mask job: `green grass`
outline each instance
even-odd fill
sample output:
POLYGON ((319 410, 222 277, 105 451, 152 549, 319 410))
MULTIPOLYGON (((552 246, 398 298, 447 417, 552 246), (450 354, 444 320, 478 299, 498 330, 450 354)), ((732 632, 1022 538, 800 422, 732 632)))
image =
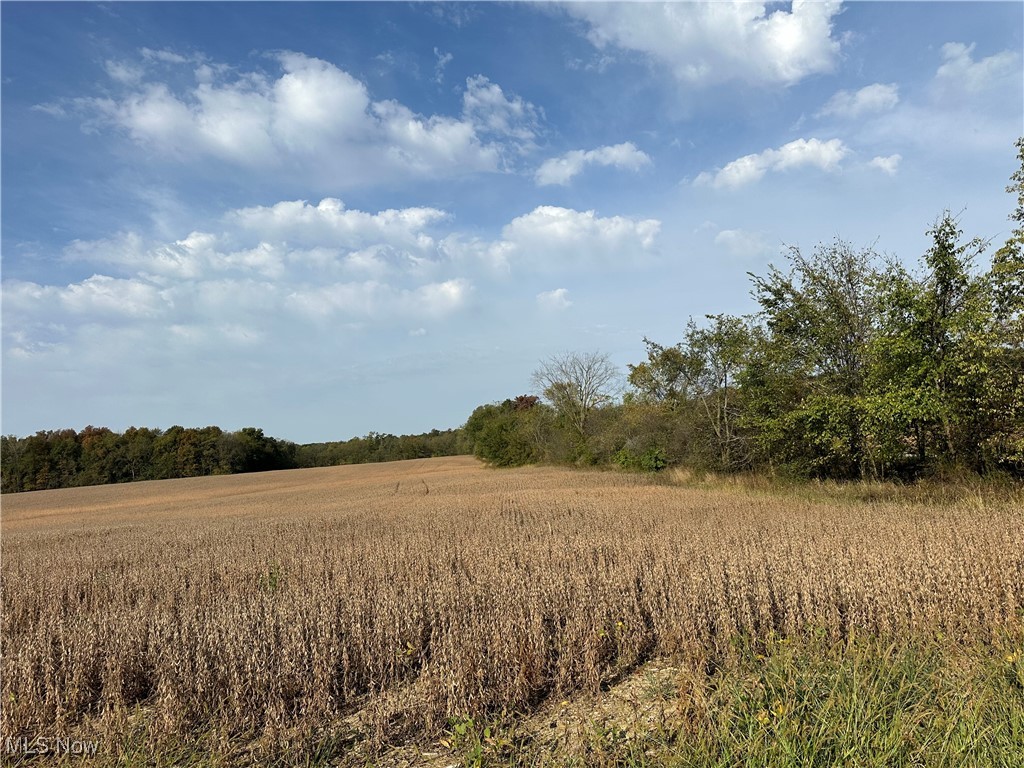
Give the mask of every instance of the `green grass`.
POLYGON ((1018 768, 1024 764, 1024 653, 1020 632, 991 644, 968 647, 949 646, 941 639, 892 645, 867 636, 842 645, 831 645, 819 638, 738 643, 730 657, 679 676, 674 690, 667 690, 664 682, 650 682, 646 688, 649 696, 674 701, 676 720, 642 729, 604 718, 592 720, 574 745, 546 743, 544 730, 529 733, 511 725, 497 743, 490 729, 487 739, 471 740, 463 733, 462 764, 469 766, 504 765, 627 766, 681 766, 735 768, 794 767, 907 768, 1018 768))

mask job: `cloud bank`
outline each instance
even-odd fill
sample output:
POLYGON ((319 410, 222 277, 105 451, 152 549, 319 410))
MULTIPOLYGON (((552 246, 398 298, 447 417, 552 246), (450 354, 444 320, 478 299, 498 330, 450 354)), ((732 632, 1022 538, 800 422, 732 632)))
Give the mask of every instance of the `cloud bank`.
MULTIPOLYGON (((172 242, 148 242, 137 233, 125 232, 100 240, 71 242, 64 250, 63 259, 93 271, 91 277, 62 286, 10 279, 3 282, 5 351, 23 357, 88 346, 82 340, 99 329, 131 328, 159 345, 201 344, 234 346, 303 337, 302 327, 331 324, 338 328, 414 326, 455 316, 472 306, 475 297, 501 289, 493 280, 508 272, 571 272, 584 265, 596 269, 629 262, 654 252, 660 223, 544 205, 511 220, 494 241, 474 238, 454 228, 452 215, 440 209, 417 207, 370 212, 350 209, 337 198, 326 198, 315 204, 300 200, 230 210, 221 217, 218 231, 194 231, 172 242)), ((568 308, 567 289, 561 288, 537 297, 537 304, 549 309, 568 308)))

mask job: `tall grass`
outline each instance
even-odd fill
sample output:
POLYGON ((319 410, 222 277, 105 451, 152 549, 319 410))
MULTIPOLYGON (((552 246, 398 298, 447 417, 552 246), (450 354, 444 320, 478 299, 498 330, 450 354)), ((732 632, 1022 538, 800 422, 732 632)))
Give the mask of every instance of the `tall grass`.
POLYGON ((863 635, 908 647, 912 642, 992 643, 1019 625, 1024 601, 1024 514, 1012 503, 925 505, 886 501, 868 504, 741 493, 729 488, 672 487, 635 476, 535 468, 498 472, 472 468, 461 459, 315 471, 332 481, 281 491, 273 475, 233 480, 229 497, 214 478, 172 497, 161 483, 164 508, 149 522, 139 505, 97 501, 85 489, 54 498, 65 513, 33 526, 13 496, 4 498, 2 661, 3 734, 94 733, 126 750, 141 746, 151 754, 201 742, 203 750, 229 757, 244 745, 262 759, 343 754, 356 745, 385 745, 443 733, 458 717, 481 721, 534 710, 550 697, 598 691, 655 655, 719 664, 742 655, 742 644, 772 638, 811 638, 838 648, 863 635))

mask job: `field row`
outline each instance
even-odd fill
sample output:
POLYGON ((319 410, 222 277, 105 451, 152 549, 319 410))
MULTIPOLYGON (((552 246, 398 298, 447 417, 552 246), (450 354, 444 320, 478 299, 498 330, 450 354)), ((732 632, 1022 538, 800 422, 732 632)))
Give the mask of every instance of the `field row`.
POLYGON ((4 498, 3 732, 25 734, 90 730, 117 737, 143 712, 150 741, 200 731, 290 745, 331 729, 384 743, 437 732, 454 719, 530 711, 547 698, 598 689, 654 656, 713 660, 749 639, 812 635, 836 641, 861 633, 892 639, 943 635, 953 640, 983 641, 1018 621, 1024 606, 1024 527, 1020 510, 1007 505, 923 505, 825 503, 743 492, 675 487, 638 476, 545 469, 489 471, 455 458, 378 467, 314 470, 301 485, 302 472, 147 484, 121 492, 141 495, 131 503, 107 488, 63 492, 49 509, 45 495, 4 498))

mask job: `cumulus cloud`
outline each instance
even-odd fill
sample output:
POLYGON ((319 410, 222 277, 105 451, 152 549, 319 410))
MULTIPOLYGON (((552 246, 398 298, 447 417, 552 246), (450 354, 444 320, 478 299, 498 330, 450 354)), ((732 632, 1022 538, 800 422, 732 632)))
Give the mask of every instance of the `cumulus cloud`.
POLYGON ((703 171, 695 180, 695 185, 709 185, 716 189, 734 189, 758 181, 769 171, 783 171, 804 167, 813 167, 825 171, 832 171, 838 168, 841 160, 851 152, 840 139, 832 139, 827 141, 811 138, 792 141, 776 149, 767 149, 760 153, 743 156, 712 173, 703 171))
POLYGON ((357 210, 347 209, 341 200, 334 198, 323 198, 316 206, 304 201, 283 201, 271 206, 257 206, 233 210, 224 219, 231 225, 264 238, 286 240, 292 243, 311 245, 329 242, 353 249, 361 248, 373 243, 386 242, 390 244, 426 248, 433 244, 433 240, 425 231, 427 227, 449 218, 447 213, 436 208, 420 207, 390 209, 373 214, 357 210))
POLYGON ((119 279, 104 275, 95 275, 82 281, 65 286, 44 286, 32 282, 12 280, 3 283, 3 299, 7 310, 16 309, 20 312, 27 311, 40 304, 48 304, 59 314, 88 315, 109 320, 157 317, 169 306, 168 298, 161 293, 158 287, 138 279, 119 279))
POLYGON ((660 222, 653 219, 639 220, 620 216, 600 217, 592 210, 583 212, 555 206, 539 206, 529 213, 516 218, 503 228, 499 252, 504 259, 513 262, 525 262, 546 268, 556 268, 582 264, 610 264, 629 261, 652 251, 660 228, 660 222))
POLYGON ((902 158, 900 154, 894 154, 889 156, 876 156, 869 162, 869 166, 880 170, 890 176, 895 176, 902 158))
POLYGON ((610 166, 625 170, 637 171, 651 164, 650 157, 631 142, 626 142, 611 146, 603 146, 593 150, 573 150, 559 157, 546 160, 535 173, 535 181, 539 186, 554 185, 566 185, 588 165, 610 166))
POLYGON ((553 290, 539 293, 536 298, 538 305, 543 309, 550 311, 561 311, 569 308, 572 304, 568 297, 568 290, 564 288, 558 288, 553 290))
POLYGON ((990 88, 1008 76, 1020 75, 1019 55, 1010 51, 1003 51, 976 61, 973 56, 975 44, 968 45, 958 42, 949 42, 942 46, 943 63, 938 68, 935 79, 941 88, 961 89, 970 92, 979 92, 990 88))
POLYGON ((612 46, 646 55, 653 61, 668 68, 682 82, 699 87, 732 80, 739 80, 760 84, 794 84, 809 75, 832 71, 840 49, 840 42, 832 37, 832 21, 841 8, 838 0, 823 2, 795 0, 790 10, 778 9, 770 11, 764 2, 644 3, 569 3, 566 12, 586 22, 588 39, 600 50, 612 46))
POLYGON ((328 273, 371 274, 379 278, 387 273, 424 274, 423 266, 438 260, 438 247, 432 228, 451 218, 446 212, 431 208, 390 209, 373 213, 348 208, 337 198, 325 198, 316 204, 300 200, 231 210, 221 218, 222 232, 195 231, 175 241, 147 245, 136 233, 125 233, 95 241, 74 241, 63 250, 67 260, 117 266, 156 281, 198 279, 211 275, 241 272, 271 278, 294 274, 301 269, 328 273))
POLYGON ((894 84, 881 84, 877 83, 865 87, 853 92, 842 90, 833 95, 817 114, 821 116, 835 116, 843 118, 858 118, 868 114, 883 112, 894 108, 899 102, 898 86, 894 84))
POLYGON ((466 237, 459 233, 453 233, 439 241, 439 250, 455 263, 478 262, 500 272, 509 272, 524 269, 548 272, 633 264, 657 253, 657 240, 661 225, 657 219, 638 219, 620 216, 600 217, 593 210, 584 211, 554 206, 539 206, 532 211, 514 219, 502 229, 500 238, 493 240, 466 237))
MULTIPOLYGON (((88 129, 114 128, 151 151, 183 161, 208 157, 255 170, 287 168, 291 176, 330 180, 335 187, 417 175, 431 176, 502 170, 534 147, 543 116, 537 107, 479 75, 466 81, 461 115, 419 115, 395 100, 373 100, 365 83, 327 61, 293 52, 277 53, 277 75, 260 71, 239 73, 222 66, 172 52, 144 49, 141 63, 108 62, 106 70, 121 91, 113 97, 83 97, 51 108, 70 106, 84 117, 88 129), (183 91, 151 77, 153 63, 195 66, 196 85, 183 91)), ((439 71, 451 58, 446 54, 439 54, 439 71)))

